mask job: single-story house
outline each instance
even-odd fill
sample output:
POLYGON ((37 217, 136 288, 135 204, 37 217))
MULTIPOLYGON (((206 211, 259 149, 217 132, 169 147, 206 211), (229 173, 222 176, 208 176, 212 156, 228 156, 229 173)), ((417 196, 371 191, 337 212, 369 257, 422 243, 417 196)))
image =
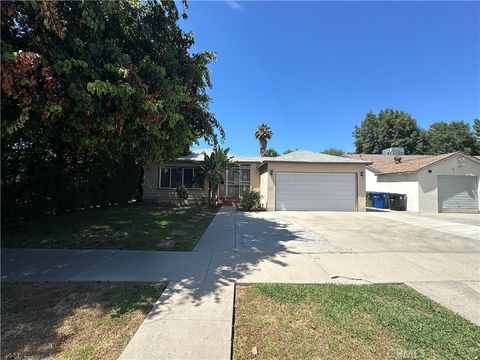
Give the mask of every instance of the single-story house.
MULTIPOLYGON (((269 211, 282 210, 364 211, 366 210, 365 168, 370 162, 366 160, 334 156, 325 154, 299 150, 277 157, 258 157, 234 156, 232 160, 238 164, 237 171, 226 173, 224 183, 220 187, 218 195, 220 198, 241 199, 246 190, 255 190, 261 193, 263 206, 269 211)), ((184 186, 190 193, 189 201, 196 202, 205 201, 207 194, 207 184, 195 182, 195 175, 198 170, 198 163, 203 161, 205 153, 209 154, 211 150, 193 152, 161 167, 155 164, 144 169, 143 194, 144 201, 175 202, 175 189, 184 186)))
POLYGON ((370 154, 345 154, 349 158, 357 160, 364 160, 372 163, 366 167, 366 192, 384 192, 402 194, 407 195, 407 211, 425 213, 448 212, 479 213, 480 171, 480 159, 460 152, 438 155, 392 155, 370 154))

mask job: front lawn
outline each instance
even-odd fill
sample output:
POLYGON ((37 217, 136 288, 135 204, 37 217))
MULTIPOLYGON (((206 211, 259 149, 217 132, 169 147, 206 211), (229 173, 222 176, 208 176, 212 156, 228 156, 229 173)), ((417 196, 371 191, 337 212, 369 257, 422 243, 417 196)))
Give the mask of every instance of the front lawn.
POLYGON ((480 359, 480 328, 410 288, 406 286, 386 284, 378 285, 300 285, 262 284, 253 286, 237 286, 236 291, 234 338, 234 359, 275 359, 378 359, 395 358, 480 359))
POLYGON ((27 358, 42 359, 117 359, 148 313, 165 288, 163 284, 134 283, 96 284, 84 283, 86 284, 2 284, 1 305, 1 347, 2 359, 23 359, 27 358))
POLYGON ((2 228, 2 247, 17 248, 58 248, 81 249, 178 250, 188 251, 193 248, 219 209, 201 205, 180 207, 164 206, 131 205, 127 206, 99 209, 63 215, 51 216, 24 223, 8 225, 2 228))

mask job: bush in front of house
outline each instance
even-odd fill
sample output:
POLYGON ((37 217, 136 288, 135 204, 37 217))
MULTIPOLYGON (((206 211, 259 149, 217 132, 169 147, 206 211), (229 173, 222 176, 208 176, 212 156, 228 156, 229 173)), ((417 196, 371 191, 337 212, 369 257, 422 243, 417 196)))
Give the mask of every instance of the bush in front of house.
POLYGON ((259 192, 252 190, 250 190, 245 192, 242 199, 240 203, 240 206, 245 210, 251 210, 254 208, 260 208, 261 206, 260 201, 262 197, 262 196, 259 192))
POLYGON ((179 203, 179 204, 183 204, 188 198, 189 197, 189 193, 186 188, 182 186, 182 187, 176 189, 176 196, 179 203))

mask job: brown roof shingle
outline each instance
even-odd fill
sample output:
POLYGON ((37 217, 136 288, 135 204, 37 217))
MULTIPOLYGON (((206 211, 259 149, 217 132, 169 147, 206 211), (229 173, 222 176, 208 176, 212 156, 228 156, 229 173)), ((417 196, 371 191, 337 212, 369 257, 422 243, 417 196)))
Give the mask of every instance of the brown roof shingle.
POLYGON ((434 155, 401 155, 401 163, 396 164, 394 159, 396 155, 368 154, 345 154, 348 158, 370 161, 373 163, 369 166, 380 173, 386 174, 410 172, 415 172, 438 161, 443 160, 457 153, 446 153, 448 154, 434 155))

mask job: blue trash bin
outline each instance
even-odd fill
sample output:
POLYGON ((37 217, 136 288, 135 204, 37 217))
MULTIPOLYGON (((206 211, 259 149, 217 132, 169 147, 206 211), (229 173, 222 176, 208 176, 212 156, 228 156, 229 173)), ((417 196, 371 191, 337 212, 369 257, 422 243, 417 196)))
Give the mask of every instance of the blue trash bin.
POLYGON ((382 207, 380 208, 386 209, 390 208, 390 200, 389 193, 379 193, 380 199, 381 197, 382 207))
POLYGON ((373 200, 373 204, 375 208, 383 208, 384 204, 384 197, 380 194, 382 193, 375 192, 371 192, 372 200, 373 200))
POLYGON ((371 192, 372 200, 373 200, 373 204, 375 208, 384 209, 388 209, 389 207, 389 195, 388 193, 376 192, 371 192))

